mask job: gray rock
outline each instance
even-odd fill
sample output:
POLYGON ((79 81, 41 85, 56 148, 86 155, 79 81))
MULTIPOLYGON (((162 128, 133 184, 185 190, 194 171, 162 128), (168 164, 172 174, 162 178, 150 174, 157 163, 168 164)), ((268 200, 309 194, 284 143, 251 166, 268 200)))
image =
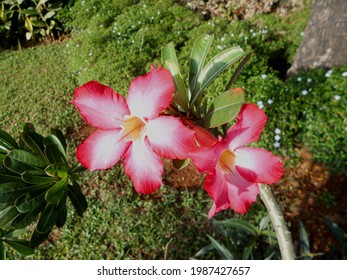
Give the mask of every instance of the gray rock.
POLYGON ((313 68, 330 68, 334 66, 347 65, 347 0, 314 0, 312 4, 311 15, 309 22, 304 31, 304 36, 295 58, 290 68, 287 73, 289 76, 294 74, 299 70, 307 70, 313 68))

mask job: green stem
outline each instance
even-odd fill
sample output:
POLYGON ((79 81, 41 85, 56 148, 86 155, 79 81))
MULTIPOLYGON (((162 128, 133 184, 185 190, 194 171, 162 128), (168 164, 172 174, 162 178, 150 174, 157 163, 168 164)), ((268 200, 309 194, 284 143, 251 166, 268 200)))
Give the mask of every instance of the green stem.
POLYGON ((295 259, 295 253, 293 244, 291 234, 287 226, 280 206, 277 202, 275 197, 268 185, 259 184, 260 190, 260 196, 262 200, 265 205, 268 212, 276 234, 281 254, 283 260, 291 260, 295 259))

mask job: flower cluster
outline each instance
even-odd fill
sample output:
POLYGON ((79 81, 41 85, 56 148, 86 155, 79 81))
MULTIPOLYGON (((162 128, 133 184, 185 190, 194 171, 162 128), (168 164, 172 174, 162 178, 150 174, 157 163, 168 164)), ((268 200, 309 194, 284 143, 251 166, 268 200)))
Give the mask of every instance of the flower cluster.
POLYGON ((110 88, 95 81, 89 82, 75 90, 74 98, 71 102, 78 110, 87 123, 98 129, 77 147, 76 157, 82 165, 90 170, 106 169, 114 165, 123 158, 124 170, 132 181, 137 192, 142 193, 151 193, 162 185, 163 164, 161 158, 181 159, 190 158, 200 173, 207 172, 204 187, 214 201, 213 205, 209 213, 210 218, 215 214, 230 207, 238 213, 246 213, 250 205, 255 201, 259 191, 258 183, 274 183, 282 176, 283 170, 280 159, 269 152, 258 148, 244 147, 249 143, 257 141, 266 123, 265 113, 254 104, 247 104, 243 105, 237 117, 235 125, 230 128, 225 138, 212 136, 207 130, 199 126, 188 118, 180 118, 168 114, 175 89, 174 81, 169 71, 160 67, 156 68, 152 66, 150 72, 133 80, 130 85, 126 100, 110 88))

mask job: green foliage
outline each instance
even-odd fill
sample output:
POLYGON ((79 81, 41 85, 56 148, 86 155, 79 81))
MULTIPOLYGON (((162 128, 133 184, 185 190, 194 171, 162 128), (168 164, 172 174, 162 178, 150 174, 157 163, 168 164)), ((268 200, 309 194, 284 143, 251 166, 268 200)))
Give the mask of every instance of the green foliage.
POLYGON ((223 259, 233 259, 237 260, 244 259, 280 259, 280 253, 277 245, 277 241, 275 233, 271 226, 270 220, 268 216, 261 218, 259 226, 254 226, 251 222, 237 218, 235 218, 224 220, 212 220, 212 223, 218 234, 217 239, 209 235, 208 237, 211 243, 196 253, 195 258, 205 257, 215 251, 223 259))
POLYGON ((66 142, 59 130, 53 129, 46 138, 37 133, 31 124, 26 124, 20 138, 19 144, 5 131, 0 130, 1 163, 0 176, 1 180, 0 187, 0 228, 7 233, 1 236, 1 240, 19 252, 26 254, 32 253, 31 248, 35 248, 46 239, 54 226, 61 227, 65 224, 67 216, 66 200, 69 196, 78 214, 82 215, 87 207, 86 198, 82 194, 79 186, 76 165, 69 166, 66 153, 66 142), (25 241, 7 238, 10 232, 24 228, 36 222, 36 227, 32 229, 30 241, 25 241))
POLYGON ((28 1, 18 0, 6 0, 1 1, 0 10, 0 38, 2 38, 0 47, 9 47, 17 43, 17 40, 22 40, 24 36, 28 40, 39 38, 46 38, 53 39, 58 32, 62 30, 62 25, 55 17, 58 11, 62 9, 63 3, 67 1, 62 1, 52 0, 54 1, 44 0, 36 1, 32 0, 28 1))

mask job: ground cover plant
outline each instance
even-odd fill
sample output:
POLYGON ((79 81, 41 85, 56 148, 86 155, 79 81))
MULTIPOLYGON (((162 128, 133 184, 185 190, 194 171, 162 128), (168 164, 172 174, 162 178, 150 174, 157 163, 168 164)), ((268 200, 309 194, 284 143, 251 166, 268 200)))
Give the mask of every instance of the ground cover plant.
MULTIPOLYGON (((308 147, 316 160, 322 162, 333 172, 342 173, 346 168, 346 148, 343 144, 346 134, 346 67, 340 67, 330 70, 315 70, 303 73, 284 81, 284 74, 299 44, 308 10, 293 12, 283 19, 272 15, 254 17, 250 20, 230 22, 216 17, 205 22, 200 15, 170 1, 111 1, 76 1, 66 13, 66 24, 71 30, 71 37, 62 42, 15 52, 4 51, 0 55, 1 93, 0 114, 1 129, 18 136, 24 122, 32 122, 40 133, 47 135, 49 127, 54 126, 61 128, 67 139, 69 156, 74 156, 75 147, 92 132, 83 122, 68 101, 72 99, 74 89, 90 80, 96 80, 118 90, 125 96, 132 79, 149 71, 149 64, 161 63, 161 47, 173 41, 183 74, 187 78, 189 53, 196 39, 202 34, 214 34, 214 40, 208 59, 223 50, 239 44, 247 52, 252 52, 252 56, 235 82, 235 86, 244 88, 247 99, 262 108, 268 116, 268 122, 257 145, 269 150, 285 159, 284 164, 289 168, 299 161, 295 148, 308 147)), ((107 172, 85 173, 81 189, 86 195, 89 205, 82 219, 69 211, 66 225, 59 230, 55 229, 46 243, 27 258, 58 259, 151 259, 166 258, 179 259, 192 257, 212 240, 225 237, 211 225, 205 214, 211 206, 208 196, 202 192, 202 181, 198 178, 193 182, 188 182, 189 172, 167 170, 163 180, 177 186, 186 184, 200 188, 187 189, 183 188, 173 189, 169 186, 162 187, 154 196, 138 195, 133 191, 130 180, 125 176, 120 164, 107 172), (181 172, 173 181, 171 172, 181 172)), ((229 212, 218 215, 217 219, 238 217, 258 226, 265 214, 265 209, 260 203, 251 207, 249 213, 243 216, 229 212)), ((206 89, 207 103, 209 106, 217 93, 223 92, 236 66, 229 69, 206 89)), ((327 189, 321 195, 313 190, 314 198, 320 201, 321 211, 337 204, 338 192, 327 189)), ((285 179, 283 189, 279 194, 281 201, 289 213, 293 213, 291 201, 286 198, 286 193, 291 187, 291 180, 285 179)), ((347 216, 345 210, 338 209, 339 223, 347 216)), ((13 251, 9 251, 9 258, 23 258, 13 251)), ((218 258, 211 246, 208 257, 218 258)), ((260 257, 255 251, 247 257, 260 257)), ((320 252, 327 248, 317 247, 314 252, 320 252)))

